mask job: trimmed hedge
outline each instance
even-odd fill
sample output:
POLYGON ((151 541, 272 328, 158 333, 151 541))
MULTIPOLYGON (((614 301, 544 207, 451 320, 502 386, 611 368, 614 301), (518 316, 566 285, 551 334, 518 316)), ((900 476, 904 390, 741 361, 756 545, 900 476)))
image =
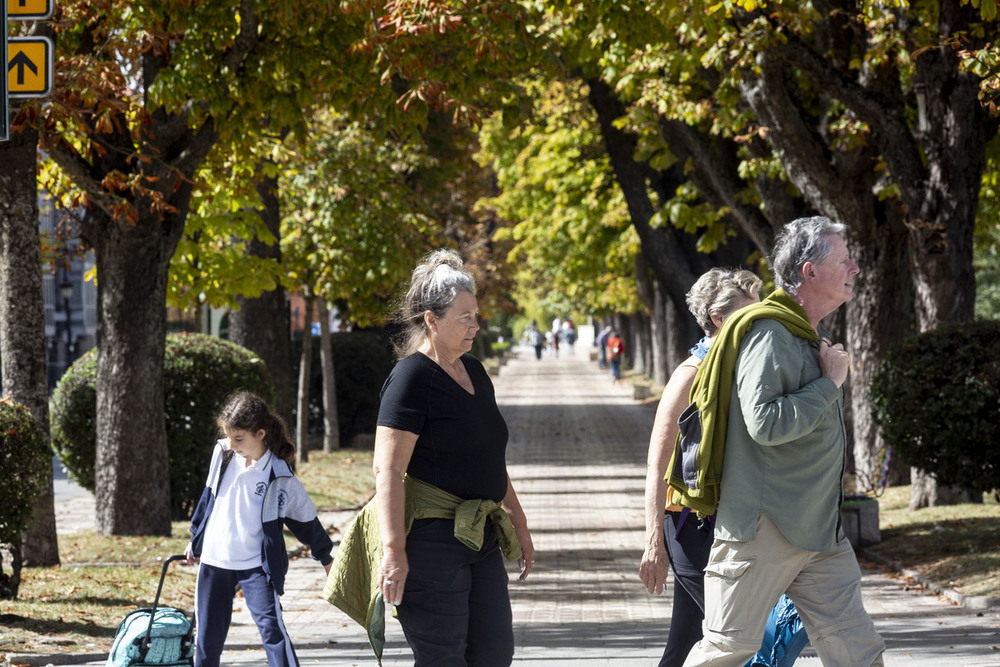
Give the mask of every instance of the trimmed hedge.
POLYGON ((30 509, 46 481, 52 454, 45 442, 35 420, 27 408, 8 399, 0 399, 0 490, 0 497, 3 501, 0 505, 0 544, 12 544, 26 528, 30 520, 30 509))
MULTIPOLYGON (((394 354, 378 331, 352 331, 332 333, 331 338, 337 394, 337 404, 340 442, 342 447, 348 447, 357 434, 374 433, 378 413, 381 389, 395 362, 394 354)), ((310 374, 309 433, 322 433, 324 413, 322 402, 322 375, 320 353, 320 337, 312 337, 313 350, 310 374)), ((292 342, 292 378, 297 380, 301 361, 302 340, 298 339, 292 342)))
POLYGON ((882 428, 884 439, 907 463, 929 474, 940 483, 979 493, 992 491, 1000 501, 1000 342, 1000 322, 995 320, 946 325, 907 340, 890 351, 873 378, 869 397, 873 402, 875 420, 882 428))
MULTIPOLYGON (((0 402, 0 499, 0 545, 19 545, 19 536, 26 529, 31 517, 31 508, 46 481, 51 465, 52 452, 46 444, 34 418, 28 408, 3 398, 0 402)), ((5 572, 0 557, 0 599, 16 599, 20 579, 20 563, 18 558, 13 559, 10 575, 5 572)))
MULTIPOLYGON (((164 384, 167 443, 170 466, 171 510, 174 521, 189 519, 204 487, 213 447, 219 435, 215 419, 226 398, 236 390, 245 389, 260 394, 269 404, 274 405, 275 390, 267 369, 259 358, 243 347, 208 335, 187 333, 167 334, 164 364, 164 384)), ((73 364, 56 386, 50 404, 52 443, 62 462, 81 486, 93 492, 95 488, 96 430, 96 350, 91 350, 73 364)))

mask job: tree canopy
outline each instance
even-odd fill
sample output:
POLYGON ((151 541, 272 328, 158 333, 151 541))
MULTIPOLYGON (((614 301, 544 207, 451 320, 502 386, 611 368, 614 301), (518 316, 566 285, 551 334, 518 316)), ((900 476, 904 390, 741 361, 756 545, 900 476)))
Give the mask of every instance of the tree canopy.
POLYGON ((577 81, 566 82, 538 80, 524 85, 535 104, 530 121, 510 130, 501 111, 488 120, 479 136, 483 148, 478 159, 496 170, 500 195, 482 202, 511 223, 497 235, 514 241, 511 255, 518 270, 518 289, 544 305, 546 298, 556 294, 561 306, 571 311, 604 313, 629 312, 642 308, 635 290, 635 257, 639 246, 602 143, 593 110, 587 105, 584 87, 577 81))

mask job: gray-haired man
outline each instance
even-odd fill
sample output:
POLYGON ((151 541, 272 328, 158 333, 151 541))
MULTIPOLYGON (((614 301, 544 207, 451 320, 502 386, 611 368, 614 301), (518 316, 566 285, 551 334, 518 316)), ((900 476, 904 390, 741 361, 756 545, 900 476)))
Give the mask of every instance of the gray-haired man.
POLYGON ((794 602, 814 648, 827 667, 866 667, 882 664, 884 644, 862 604, 859 565, 840 525, 841 486, 846 454, 842 388, 852 361, 842 344, 833 344, 819 321, 853 297, 853 282, 860 270, 851 259, 842 234, 843 226, 821 217, 798 219, 785 226, 776 239, 772 265, 778 290, 766 300, 786 309, 790 317, 800 321, 808 336, 796 335, 776 319, 757 318, 731 346, 736 356, 728 414, 724 464, 714 543, 706 570, 704 635, 683 665, 743 666, 759 648, 769 611, 783 592, 794 602))

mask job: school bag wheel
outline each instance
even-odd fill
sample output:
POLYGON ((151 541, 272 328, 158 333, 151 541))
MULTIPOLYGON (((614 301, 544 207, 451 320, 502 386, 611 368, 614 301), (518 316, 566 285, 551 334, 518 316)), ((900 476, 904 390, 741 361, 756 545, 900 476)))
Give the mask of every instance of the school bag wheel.
POLYGON ((105 667, 129 667, 134 665, 179 666, 193 666, 194 640, 191 622, 183 611, 175 608, 158 606, 164 580, 170 563, 185 559, 185 555, 175 555, 165 559, 155 598, 152 607, 138 609, 128 614, 119 625, 105 667))

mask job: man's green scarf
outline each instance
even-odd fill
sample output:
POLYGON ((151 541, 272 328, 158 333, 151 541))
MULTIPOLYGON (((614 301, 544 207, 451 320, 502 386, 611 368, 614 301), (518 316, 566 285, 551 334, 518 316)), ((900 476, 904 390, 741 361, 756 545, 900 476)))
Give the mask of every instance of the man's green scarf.
POLYGON ((690 400, 700 413, 701 437, 696 453, 697 483, 693 486, 686 485, 681 472, 681 437, 679 433, 665 479, 672 490, 672 502, 706 515, 714 514, 719 504, 730 403, 736 363, 743 338, 756 320, 764 318, 776 320, 785 326, 793 335, 815 341, 820 338, 809 321, 804 309, 782 289, 778 289, 761 302, 741 309, 726 319, 698 370, 690 394, 690 400))

